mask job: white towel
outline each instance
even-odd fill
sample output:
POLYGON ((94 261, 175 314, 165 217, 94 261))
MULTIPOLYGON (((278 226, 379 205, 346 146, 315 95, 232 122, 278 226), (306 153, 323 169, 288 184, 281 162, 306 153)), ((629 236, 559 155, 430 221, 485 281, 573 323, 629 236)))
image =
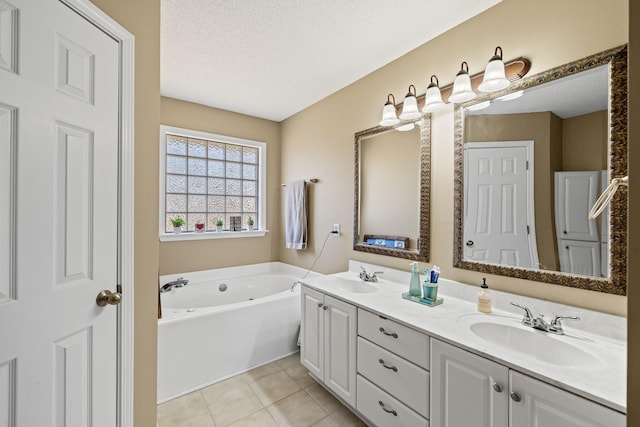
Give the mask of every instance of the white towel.
POLYGON ((307 205, 306 186, 304 180, 286 183, 286 193, 285 191, 286 201, 285 212, 286 218, 286 248, 293 249, 306 249, 307 245, 307 205))

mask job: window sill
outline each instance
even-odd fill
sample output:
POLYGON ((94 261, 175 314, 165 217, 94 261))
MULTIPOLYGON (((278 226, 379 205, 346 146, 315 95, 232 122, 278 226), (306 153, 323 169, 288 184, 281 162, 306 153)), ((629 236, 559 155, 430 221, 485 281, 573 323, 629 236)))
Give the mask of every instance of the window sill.
POLYGON ((245 230, 247 231, 240 231, 204 232, 200 233, 190 232, 183 232, 178 234, 172 233, 161 234, 158 239, 162 242, 177 241, 200 240, 219 239, 239 238, 262 237, 266 235, 270 230, 255 230, 251 231, 245 230))

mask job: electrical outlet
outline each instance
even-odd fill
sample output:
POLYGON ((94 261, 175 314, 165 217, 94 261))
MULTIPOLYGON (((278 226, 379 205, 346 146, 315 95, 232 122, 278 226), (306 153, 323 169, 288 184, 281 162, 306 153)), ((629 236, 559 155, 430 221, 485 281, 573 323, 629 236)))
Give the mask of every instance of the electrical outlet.
POLYGON ((339 237, 340 235, 340 224, 333 224, 333 230, 332 228, 333 236, 334 237, 339 237))

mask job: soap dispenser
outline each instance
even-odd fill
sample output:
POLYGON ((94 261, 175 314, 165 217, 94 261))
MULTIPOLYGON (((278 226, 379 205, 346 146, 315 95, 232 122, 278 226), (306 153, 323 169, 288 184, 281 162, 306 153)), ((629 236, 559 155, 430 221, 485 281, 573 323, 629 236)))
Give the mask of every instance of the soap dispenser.
POLYGON ((488 290, 488 286, 486 283, 486 278, 483 278, 483 282, 480 291, 478 292, 477 307, 477 311, 485 313, 491 313, 492 309, 492 297, 488 290))
POLYGON ((418 262, 412 262, 410 265, 412 266, 412 270, 410 282, 409 295, 411 296, 420 297, 422 296, 420 284, 420 277, 418 267, 418 262))

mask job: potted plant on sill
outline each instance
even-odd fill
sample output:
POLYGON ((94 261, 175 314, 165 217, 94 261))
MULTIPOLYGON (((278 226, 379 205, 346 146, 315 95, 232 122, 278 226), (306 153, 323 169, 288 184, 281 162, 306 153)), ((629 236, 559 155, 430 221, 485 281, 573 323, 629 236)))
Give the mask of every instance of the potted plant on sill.
POLYGON ((252 231, 254 228, 254 220, 250 215, 247 220, 248 228, 249 231, 252 231))
POLYGON ((221 232, 223 227, 224 223, 223 219, 219 218, 216 221, 216 230, 217 232, 221 232))
POLYGON ((181 217, 177 217, 170 220, 173 226, 174 232, 176 234, 180 234, 181 232, 181 228, 185 223, 184 219, 181 217))

